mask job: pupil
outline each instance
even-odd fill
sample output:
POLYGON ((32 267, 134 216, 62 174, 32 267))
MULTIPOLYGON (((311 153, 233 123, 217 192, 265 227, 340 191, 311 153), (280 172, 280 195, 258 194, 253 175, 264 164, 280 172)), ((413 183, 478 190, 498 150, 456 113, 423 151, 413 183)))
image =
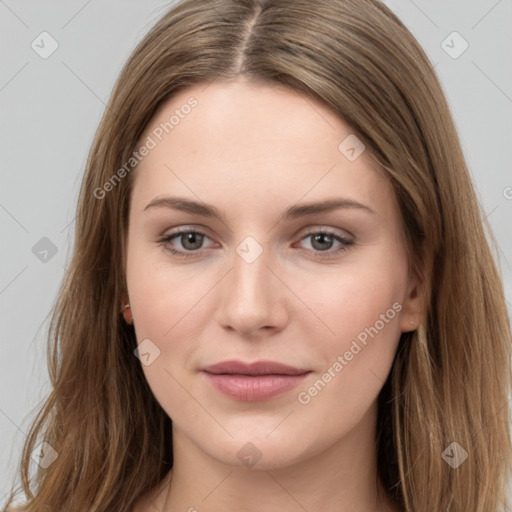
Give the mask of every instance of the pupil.
POLYGON ((197 233, 189 233, 185 235, 186 242, 184 245, 186 248, 186 244, 191 243, 193 247, 191 248, 198 248, 193 245, 197 245, 200 247, 202 239, 202 235, 201 235, 197 233), (194 239, 198 238, 198 240, 194 239))
MULTIPOLYGON (((317 235, 313 237, 313 245, 319 240, 321 241, 327 239, 327 245, 330 245, 331 242, 329 241, 330 235, 324 234, 317 234, 317 235)), ((320 243, 320 249, 325 249, 326 247, 320 243)))

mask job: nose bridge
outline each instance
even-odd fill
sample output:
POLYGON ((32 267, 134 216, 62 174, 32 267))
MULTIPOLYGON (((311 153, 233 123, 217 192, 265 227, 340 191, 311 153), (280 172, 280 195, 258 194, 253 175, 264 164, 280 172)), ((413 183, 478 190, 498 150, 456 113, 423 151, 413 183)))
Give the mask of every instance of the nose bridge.
POLYGON ((273 259, 269 250, 260 243, 253 236, 248 236, 236 247, 232 262, 233 266, 224 289, 224 294, 218 309, 220 323, 241 332, 248 333, 255 331, 263 327, 277 327, 284 318, 282 309, 284 305, 279 305, 282 290, 279 290, 279 285, 269 268, 273 259))
POLYGON ((267 247, 264 248, 262 244, 252 236, 246 236, 235 249, 235 254, 233 259, 232 288, 233 295, 238 299, 242 307, 244 302, 263 301, 267 296, 271 285, 269 280, 270 272, 267 267, 270 263, 271 255, 267 247))

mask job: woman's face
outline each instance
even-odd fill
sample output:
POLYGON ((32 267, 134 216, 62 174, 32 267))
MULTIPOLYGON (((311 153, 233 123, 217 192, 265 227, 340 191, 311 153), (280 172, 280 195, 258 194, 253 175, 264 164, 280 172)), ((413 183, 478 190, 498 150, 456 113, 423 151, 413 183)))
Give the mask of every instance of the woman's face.
POLYGON ((143 371, 154 395, 173 422, 174 432, 203 453, 223 463, 270 468, 305 460, 342 441, 375 411, 376 399, 388 375, 401 332, 413 330, 419 319, 416 283, 408 280, 408 267, 398 208, 388 183, 348 126, 325 106, 285 88, 257 85, 240 80, 191 87, 162 105, 138 144, 140 163, 136 171, 130 210, 126 270, 128 293, 143 371), (258 370, 267 375, 249 376, 245 370, 233 366, 216 370, 228 374, 214 376, 203 368, 231 360, 248 363, 267 360, 298 369, 298 375, 278 375, 285 371, 265 365, 258 370), (329 200, 338 204, 333 208, 323 208, 329 200))

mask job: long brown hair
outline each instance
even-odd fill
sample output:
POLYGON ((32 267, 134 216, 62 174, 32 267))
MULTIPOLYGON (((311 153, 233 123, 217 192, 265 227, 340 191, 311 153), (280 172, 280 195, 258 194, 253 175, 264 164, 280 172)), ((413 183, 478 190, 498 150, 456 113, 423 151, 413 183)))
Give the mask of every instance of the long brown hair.
POLYGON ((134 353, 136 342, 133 328, 124 322, 120 313, 121 298, 126 288, 123 261, 133 173, 129 172, 105 193, 97 193, 129 159, 149 121, 163 101, 190 85, 243 76, 255 81, 285 85, 326 104, 348 124, 387 173, 401 212, 412 269, 426 278, 425 338, 416 331, 402 335, 389 378, 380 392, 377 441, 379 477, 390 495, 405 511, 495 512, 504 498, 511 460, 508 397, 511 381, 511 334, 502 285, 490 246, 491 231, 482 222, 483 213, 477 201, 450 112, 430 62, 413 36, 393 13, 377 0, 184 0, 166 13, 135 49, 118 78, 90 151, 77 208, 74 253, 61 287, 49 330, 49 372, 53 390, 32 424, 20 463, 21 485, 27 500, 21 511, 68 510, 79 512, 130 510, 139 497, 163 480, 172 465, 171 421, 152 395, 134 353), (44 440, 59 454, 53 464, 30 475, 31 452, 44 440), (446 462, 446 451, 463 448, 468 458, 456 468, 446 462))

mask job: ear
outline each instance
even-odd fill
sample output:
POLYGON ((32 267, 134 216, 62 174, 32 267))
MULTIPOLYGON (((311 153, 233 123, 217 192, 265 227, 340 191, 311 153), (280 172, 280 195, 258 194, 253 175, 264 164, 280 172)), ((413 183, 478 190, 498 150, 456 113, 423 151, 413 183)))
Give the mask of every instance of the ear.
POLYGON ((121 309, 120 311, 123 315, 124 319, 127 324, 132 324, 133 322, 133 318, 131 308, 129 302, 128 296, 126 293, 122 295, 122 300, 121 309))
POLYGON ((409 283, 402 304, 402 313, 400 319, 401 332, 407 332, 415 330, 422 322, 424 317, 426 299, 425 286, 425 279, 417 274, 416 274, 409 279, 409 283))

